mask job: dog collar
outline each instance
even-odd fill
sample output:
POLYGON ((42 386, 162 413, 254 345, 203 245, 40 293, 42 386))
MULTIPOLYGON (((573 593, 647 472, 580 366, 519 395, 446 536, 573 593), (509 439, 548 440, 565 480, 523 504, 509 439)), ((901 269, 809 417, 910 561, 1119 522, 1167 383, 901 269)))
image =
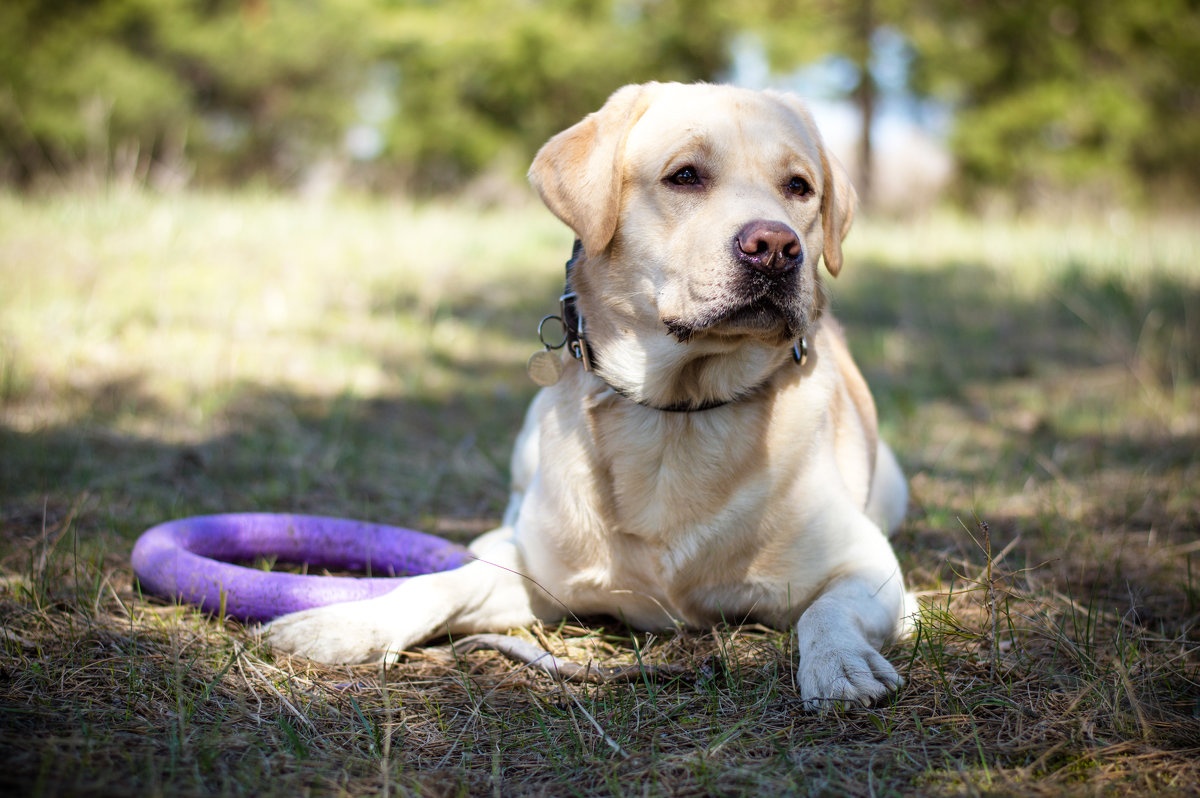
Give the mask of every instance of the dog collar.
MULTIPOLYGON (((565 264, 566 280, 563 294, 559 298, 560 314, 544 316, 537 329, 539 339, 545 348, 535 353, 528 361, 527 370, 532 380, 538 384, 547 387, 557 382, 563 370, 562 360, 552 351, 566 347, 573 358, 579 361, 585 371, 594 373, 595 358, 586 334, 585 322, 577 307, 577 295, 571 285, 572 270, 584 251, 579 239, 574 242, 572 256, 565 264), (558 321, 564 330, 562 340, 556 343, 548 342, 545 337, 545 324, 550 321, 558 321)), ((627 392, 596 375, 615 393, 641 406, 663 412, 703 412, 739 401, 758 391, 765 382, 727 400, 712 400, 696 405, 684 402, 667 405, 656 405, 630 396, 627 392)), ((793 360, 801 367, 807 362, 808 350, 806 338, 801 337, 793 343, 793 360)))

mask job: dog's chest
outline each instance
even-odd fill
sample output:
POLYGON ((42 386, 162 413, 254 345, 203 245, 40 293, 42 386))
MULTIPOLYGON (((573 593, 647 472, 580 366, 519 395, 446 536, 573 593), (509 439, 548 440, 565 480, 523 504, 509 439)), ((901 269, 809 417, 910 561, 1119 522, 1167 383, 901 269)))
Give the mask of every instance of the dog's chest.
POLYGON ((682 553, 697 546, 696 538, 707 538, 716 528, 732 523, 745 527, 769 487, 764 451, 757 424, 732 423, 732 416, 719 410, 702 413, 647 413, 632 407, 593 418, 601 465, 599 478, 606 481, 608 523, 611 529, 682 553))

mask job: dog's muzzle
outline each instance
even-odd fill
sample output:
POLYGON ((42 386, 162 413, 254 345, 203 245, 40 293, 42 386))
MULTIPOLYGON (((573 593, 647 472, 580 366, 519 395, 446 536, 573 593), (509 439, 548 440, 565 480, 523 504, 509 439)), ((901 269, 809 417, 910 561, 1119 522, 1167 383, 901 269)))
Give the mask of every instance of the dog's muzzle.
POLYGON ((668 331, 681 341, 688 340, 699 331, 719 328, 751 334, 782 330, 787 339, 794 339, 803 335, 809 321, 814 289, 811 279, 806 281, 802 267, 805 261, 804 246, 798 234, 783 222, 756 219, 744 224, 733 237, 730 246, 733 269, 726 284, 707 306, 687 319, 673 319, 667 322, 668 331))

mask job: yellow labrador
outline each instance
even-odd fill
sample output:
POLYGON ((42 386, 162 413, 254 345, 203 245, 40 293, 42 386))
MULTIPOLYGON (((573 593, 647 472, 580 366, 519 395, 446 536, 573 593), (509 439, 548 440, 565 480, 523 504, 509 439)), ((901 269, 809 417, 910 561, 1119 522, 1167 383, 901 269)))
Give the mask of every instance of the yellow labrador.
POLYGON ((798 629, 798 687, 809 708, 828 700, 869 703, 901 683, 878 649, 901 631, 907 609, 902 575, 886 536, 906 511, 907 485, 889 449, 878 439, 873 401, 829 312, 819 279, 819 260, 836 277, 855 204, 855 192, 798 98, 715 85, 648 84, 622 87, 600 110, 548 141, 531 164, 530 179, 549 208, 577 234, 582 246, 570 272, 570 347, 560 379, 536 395, 515 445, 512 498, 502 526, 471 544, 478 560, 457 570, 412 578, 384 597, 300 612, 276 620, 266 629, 270 643, 327 662, 360 661, 398 651, 437 635, 498 631, 575 614, 614 614, 645 630, 751 620, 798 629))

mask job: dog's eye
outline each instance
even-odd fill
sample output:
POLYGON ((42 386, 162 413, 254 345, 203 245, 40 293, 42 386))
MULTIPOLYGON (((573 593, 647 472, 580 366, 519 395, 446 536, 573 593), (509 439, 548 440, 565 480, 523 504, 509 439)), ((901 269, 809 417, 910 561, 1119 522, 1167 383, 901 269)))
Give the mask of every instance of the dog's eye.
POLYGON ((676 171, 666 178, 667 182, 674 185, 681 186, 696 186, 701 184, 701 179, 697 170, 691 166, 684 166, 676 171))
POLYGON ((813 193, 812 185, 804 178, 799 176, 793 176, 787 185, 788 192, 798 197, 805 197, 813 193))

